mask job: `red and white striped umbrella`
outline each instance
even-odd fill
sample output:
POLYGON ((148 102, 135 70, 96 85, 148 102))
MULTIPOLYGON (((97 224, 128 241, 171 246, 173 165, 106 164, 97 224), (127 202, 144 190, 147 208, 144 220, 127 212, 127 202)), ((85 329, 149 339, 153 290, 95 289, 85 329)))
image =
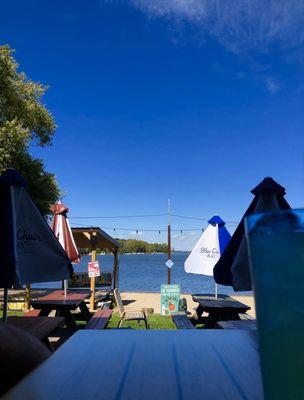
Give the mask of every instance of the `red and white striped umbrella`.
POLYGON ((78 263, 80 260, 80 256, 74 240, 73 236, 67 216, 69 209, 63 204, 59 200, 59 202, 52 206, 50 210, 54 213, 54 217, 52 223, 52 229, 60 243, 66 252, 69 258, 72 263, 78 263))

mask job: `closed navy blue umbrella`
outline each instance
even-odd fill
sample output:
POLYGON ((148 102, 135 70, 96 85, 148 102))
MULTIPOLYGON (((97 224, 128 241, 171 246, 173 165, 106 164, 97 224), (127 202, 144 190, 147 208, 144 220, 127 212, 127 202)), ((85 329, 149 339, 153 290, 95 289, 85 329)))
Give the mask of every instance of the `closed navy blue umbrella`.
POLYGON ((282 209, 291 209, 284 197, 286 193, 285 188, 269 177, 263 180, 259 185, 254 188, 251 192, 255 197, 242 218, 237 228, 231 238, 221 257, 214 268, 214 278, 216 283, 228 286, 233 286, 234 290, 239 291, 247 291, 252 290, 252 286, 250 272, 247 245, 244 224, 244 218, 254 213, 259 212, 275 211, 282 209))
MULTIPOLYGON (((1 233, 0 248, 0 287, 5 288, 5 302, 7 299, 7 289, 13 287, 22 287, 22 285, 36 282, 60 281, 68 278, 73 271, 70 260, 49 226, 26 191, 26 184, 20 174, 15 170, 9 169, 0 176, 0 229, 1 233)), ((4 305, 4 318, 5 320, 6 308, 4 305)))

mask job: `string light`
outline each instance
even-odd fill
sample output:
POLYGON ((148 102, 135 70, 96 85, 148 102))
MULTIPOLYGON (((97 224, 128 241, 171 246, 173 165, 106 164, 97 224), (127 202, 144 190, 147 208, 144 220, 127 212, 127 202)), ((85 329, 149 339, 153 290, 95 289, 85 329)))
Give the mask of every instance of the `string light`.
POLYGON ((106 216, 69 216, 69 219, 113 219, 132 218, 138 218, 157 217, 165 216, 169 215, 166 213, 162 213, 164 214, 153 214, 135 215, 124 215, 106 216))
MULTIPOLYGON (((128 231, 132 232, 136 231, 136 235, 137 234, 141 231, 146 232, 158 232, 158 234, 160 234, 168 229, 164 228, 160 230, 161 229, 141 229, 116 227, 101 226, 98 228, 116 231, 118 230, 123 231, 128 231)), ((199 231, 204 232, 205 228, 190 228, 182 229, 178 228, 180 229, 171 229, 172 232, 177 232, 181 233, 195 231, 199 231)), ((80 223, 71 222, 71 225, 78 227, 92 228, 92 225, 78 224, 80 223)))
MULTIPOLYGON (((160 214, 153 214, 131 215, 124 215, 102 216, 69 216, 69 219, 114 219, 133 218, 141 218, 160 217, 164 217, 164 216, 168 217, 170 215, 167 213, 164 213, 160 214)), ((178 214, 170 214, 171 217, 173 217, 185 219, 197 220, 207 222, 209 221, 209 219, 191 216, 187 216, 178 214)), ((233 221, 226 221, 226 224, 237 225, 238 223, 239 222, 233 221)))
MULTIPOLYGON (((137 218, 141 218, 160 217, 169 216, 169 213, 162 213, 160 214, 152 214, 130 215, 124 215, 102 216, 69 216, 70 219, 104 219, 104 218, 109 219, 137 218)), ((115 233, 117 230, 122 231, 136 232, 136 235, 139 235, 139 231, 142 232, 158 232, 159 236, 163 231, 166 232, 168 228, 156 229, 145 229, 135 228, 115 227, 101 226, 100 229, 113 230, 115 233)), ((208 219, 198 217, 181 215, 179 214, 170 214, 170 217, 174 217, 178 218, 196 220, 208 222, 208 219)), ((178 232, 182 235, 184 232, 197 231, 201 231, 202 233, 206 230, 203 228, 190 228, 182 229, 171 229, 172 232, 178 232)), ((91 225, 80 224, 76 222, 71 222, 74 226, 91 228, 93 226, 91 225)), ((237 225, 237 222, 233 221, 227 221, 226 224, 228 226, 233 226, 237 225)))

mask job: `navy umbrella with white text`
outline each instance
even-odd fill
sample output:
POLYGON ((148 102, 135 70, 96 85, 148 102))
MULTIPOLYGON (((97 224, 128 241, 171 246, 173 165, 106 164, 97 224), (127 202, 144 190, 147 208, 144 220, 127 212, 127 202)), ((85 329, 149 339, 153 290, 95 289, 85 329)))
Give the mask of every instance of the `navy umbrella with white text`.
POLYGON ((1 232, 0 249, 0 287, 5 288, 3 320, 6 320, 7 300, 7 289, 14 287, 19 288, 25 284, 54 281, 58 281, 66 279, 70 276, 73 270, 70 260, 43 216, 41 214, 26 190, 26 183, 18 172, 13 169, 7 169, 0 177, 0 228, 1 232))

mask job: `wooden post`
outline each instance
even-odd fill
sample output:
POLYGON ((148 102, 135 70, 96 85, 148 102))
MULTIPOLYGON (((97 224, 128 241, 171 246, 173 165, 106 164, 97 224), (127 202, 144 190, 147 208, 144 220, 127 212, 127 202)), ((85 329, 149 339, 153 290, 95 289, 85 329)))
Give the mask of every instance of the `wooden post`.
POLYGON ((30 307, 31 291, 31 286, 30 284, 26 284, 25 293, 25 311, 29 311, 30 307))
POLYGON ((8 288, 4 288, 3 297, 3 315, 2 319, 4 323, 7 323, 7 319, 8 303, 8 288))
POLYGON ((118 251, 116 248, 113 254, 114 254, 114 266, 113 273, 114 285, 114 289, 118 287, 119 277, 119 264, 118 255, 118 251))
MULTIPOLYGON (((171 227, 172 226, 168 225, 168 260, 171 260, 171 227)), ((171 284, 171 268, 168 267, 167 269, 168 275, 168 284, 171 284)))
MULTIPOLYGON (((96 232, 92 232, 91 235, 90 242, 91 240, 91 260, 92 262, 96 261, 96 252, 97 240, 97 236, 96 232)), ((92 312, 94 311, 95 301, 95 277, 91 277, 90 280, 90 288, 91 292, 90 303, 90 311, 92 312)))
MULTIPOLYGON (((170 199, 168 199, 168 239, 167 237, 168 243, 168 260, 171 260, 171 220, 170 216, 171 212, 171 206, 170 199)), ((171 268, 168 267, 167 269, 168 275, 168 284, 171 284, 171 268)))

